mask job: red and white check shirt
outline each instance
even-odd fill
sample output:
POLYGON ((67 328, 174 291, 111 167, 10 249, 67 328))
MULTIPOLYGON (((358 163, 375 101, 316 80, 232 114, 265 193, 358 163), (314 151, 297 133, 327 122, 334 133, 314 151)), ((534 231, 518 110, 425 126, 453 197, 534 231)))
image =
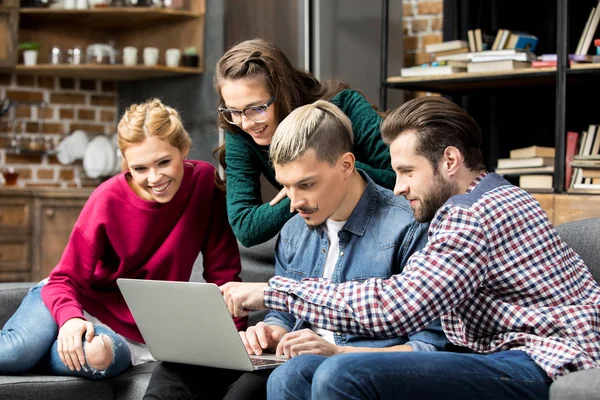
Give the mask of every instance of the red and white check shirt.
POLYGON ((347 282, 337 285, 326 279, 304 279, 300 282, 276 276, 271 279, 265 293, 265 305, 270 308, 289 312, 323 329, 365 335, 390 337, 416 332, 441 315, 443 329, 452 343, 482 354, 508 350, 523 350, 554 379, 571 371, 600 367, 600 288, 579 256, 561 240, 537 201, 526 192, 493 173, 480 175, 470 186, 466 193, 452 198, 438 210, 429 228, 429 240, 425 248, 410 258, 403 272, 388 279, 372 279, 362 282, 347 282))

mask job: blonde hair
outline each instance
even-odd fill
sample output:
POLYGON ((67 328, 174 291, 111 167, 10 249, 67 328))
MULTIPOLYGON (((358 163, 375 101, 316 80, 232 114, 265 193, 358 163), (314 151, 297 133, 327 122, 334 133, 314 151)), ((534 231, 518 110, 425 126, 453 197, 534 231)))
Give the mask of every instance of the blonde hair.
POLYGON ((350 120, 338 107, 331 103, 323 100, 319 100, 314 103, 299 107, 290 113, 278 126, 272 140, 269 156, 273 164, 285 164, 296 160, 303 156, 309 149, 314 149, 319 160, 333 165, 342 154, 353 151, 353 132, 350 120))
MULTIPOLYGON (((154 98, 140 104, 131 105, 123 115, 118 125, 118 144, 120 151, 124 154, 127 149, 133 145, 141 143, 148 137, 156 137, 161 140, 166 141, 183 153, 187 152, 191 145, 191 139, 188 133, 184 128, 176 110, 163 104, 159 99, 154 98)), ((122 170, 127 172, 128 168, 126 160, 123 157, 122 166, 122 170)))

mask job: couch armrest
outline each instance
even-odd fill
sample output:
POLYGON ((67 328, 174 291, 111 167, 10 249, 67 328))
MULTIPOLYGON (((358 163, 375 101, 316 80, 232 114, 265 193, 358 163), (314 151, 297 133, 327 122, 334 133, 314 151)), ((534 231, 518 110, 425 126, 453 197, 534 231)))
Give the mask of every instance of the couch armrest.
POLYGON ((30 282, 18 283, 0 283, 0 329, 14 313, 20 305, 22 300, 29 290, 36 283, 30 282))
POLYGON ((560 378, 553 382, 550 388, 550 400, 591 400, 600 399, 600 368, 572 372, 560 378))

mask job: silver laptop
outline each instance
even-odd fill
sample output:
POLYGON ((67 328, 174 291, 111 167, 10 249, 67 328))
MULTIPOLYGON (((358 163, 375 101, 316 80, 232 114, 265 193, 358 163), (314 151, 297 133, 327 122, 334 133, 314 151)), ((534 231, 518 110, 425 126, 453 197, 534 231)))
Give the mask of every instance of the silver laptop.
POLYGON ((122 293, 152 356, 158 360, 212 367, 247 371, 274 368, 287 360, 270 353, 252 357, 247 353, 234 323, 228 311, 219 289, 216 285, 206 283, 127 279, 121 278, 116 281, 122 293))

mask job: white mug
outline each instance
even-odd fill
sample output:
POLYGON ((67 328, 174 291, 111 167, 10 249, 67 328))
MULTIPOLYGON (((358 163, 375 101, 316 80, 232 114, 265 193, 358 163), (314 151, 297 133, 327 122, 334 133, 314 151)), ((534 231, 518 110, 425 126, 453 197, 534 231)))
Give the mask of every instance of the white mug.
POLYGON ((165 51, 165 58, 167 67, 171 67, 175 68, 179 66, 180 59, 181 57, 181 53, 180 49, 174 48, 170 48, 165 51))
POLYGON ((123 48, 123 64, 127 66, 137 65, 138 52, 138 48, 131 46, 127 46, 123 48))
POLYGON ((157 65, 158 60, 159 52, 158 48, 152 47, 145 47, 143 51, 143 60, 145 65, 148 66, 153 66, 157 65))

